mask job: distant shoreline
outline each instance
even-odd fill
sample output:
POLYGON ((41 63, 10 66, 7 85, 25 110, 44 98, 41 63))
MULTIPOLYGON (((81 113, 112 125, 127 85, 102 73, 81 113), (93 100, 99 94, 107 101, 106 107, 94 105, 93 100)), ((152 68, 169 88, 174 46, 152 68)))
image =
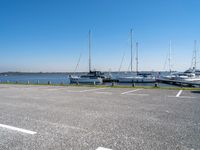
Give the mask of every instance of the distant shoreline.
MULTIPOLYGON (((14 75, 19 74, 72 74, 77 73, 78 74, 89 73, 87 72, 0 72, 0 75, 3 75, 16 74, 14 75)), ((101 72, 108 73, 130 73, 130 71, 119 71, 121 72, 117 71, 110 71, 112 72, 107 71, 103 71, 101 72)), ((156 73, 161 72, 162 73, 169 72, 167 71, 139 71, 142 72, 147 72, 156 73)), ((133 73, 136 73, 136 71, 133 71, 133 73)))

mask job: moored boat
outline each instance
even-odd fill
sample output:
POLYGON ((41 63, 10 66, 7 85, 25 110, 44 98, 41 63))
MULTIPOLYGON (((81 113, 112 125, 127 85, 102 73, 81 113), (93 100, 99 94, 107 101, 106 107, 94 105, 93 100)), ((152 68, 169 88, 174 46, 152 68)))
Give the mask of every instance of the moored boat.
POLYGON ((73 75, 69 75, 69 79, 71 84, 75 83, 77 84, 81 83, 90 84, 101 84, 103 83, 103 79, 107 77, 101 72, 99 71, 92 71, 91 68, 91 31, 89 31, 89 73, 88 73, 84 75, 79 76, 73 75))

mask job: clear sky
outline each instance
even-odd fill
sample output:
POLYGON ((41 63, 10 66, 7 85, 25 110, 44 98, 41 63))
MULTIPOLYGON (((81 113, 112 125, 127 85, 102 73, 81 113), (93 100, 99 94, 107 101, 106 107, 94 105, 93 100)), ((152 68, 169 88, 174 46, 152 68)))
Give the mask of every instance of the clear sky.
MULTIPOLYGON (((168 67, 164 67, 169 48, 169 41, 172 40, 172 66, 173 70, 185 70, 191 66, 192 55, 194 47, 194 40, 198 40, 198 47, 200 44, 200 0, 0 0, 0 72, 8 71, 53 72, 51 71, 60 72, 74 71, 76 65, 80 54, 82 55, 78 71, 88 71, 88 30, 91 29, 92 33, 92 68, 97 70, 106 71, 118 71, 123 54, 125 52, 125 58, 122 65, 122 70, 128 70, 130 62, 130 36, 129 31, 133 27, 133 42, 139 42, 139 70, 159 70, 168 69, 168 67)), ((199 54, 197 59, 200 61, 199 54)), ((199 62, 197 67, 200 68, 199 62)))

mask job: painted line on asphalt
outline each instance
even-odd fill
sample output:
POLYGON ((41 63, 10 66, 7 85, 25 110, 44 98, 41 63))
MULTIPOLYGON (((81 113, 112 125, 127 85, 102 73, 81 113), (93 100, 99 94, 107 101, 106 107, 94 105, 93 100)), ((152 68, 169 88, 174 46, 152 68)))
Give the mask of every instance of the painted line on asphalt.
POLYGON ((181 90, 177 93, 176 97, 180 97, 180 96, 182 92, 182 90, 181 90))
POLYGON ((8 125, 0 124, 0 127, 12 130, 24 133, 33 135, 37 133, 37 132, 32 131, 24 129, 11 126, 8 125))
POLYGON ((102 147, 99 147, 95 150, 113 150, 111 149, 110 149, 102 147))
POLYGON ((142 90, 143 89, 138 89, 134 90, 128 91, 121 93, 123 95, 131 93, 142 90))
POLYGON ((108 88, 98 88, 94 89, 91 89, 79 91, 80 92, 89 92, 102 90, 106 89, 108 88))

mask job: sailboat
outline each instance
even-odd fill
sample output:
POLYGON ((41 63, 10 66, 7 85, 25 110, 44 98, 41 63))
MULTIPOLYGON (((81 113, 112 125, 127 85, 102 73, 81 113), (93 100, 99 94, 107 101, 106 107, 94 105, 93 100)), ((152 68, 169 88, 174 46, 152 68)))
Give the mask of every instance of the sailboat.
POLYGON ((191 68, 190 68, 187 70, 183 72, 173 73, 170 72, 170 75, 164 77, 164 79, 179 81, 190 82, 200 82, 200 71, 196 69, 197 67, 197 45, 196 47, 197 43, 195 39, 194 44, 194 49, 192 63, 191 68))
POLYGON ((197 70, 197 42, 195 39, 194 44, 194 48, 192 61, 191 68, 189 68, 189 69, 182 73, 177 74, 175 78, 175 80, 180 80, 190 82, 200 82, 200 77, 199 70, 197 70))
MULTIPOLYGON (((169 70, 169 74, 160 76, 159 79, 170 80, 176 77, 177 72, 172 72, 172 67, 171 63, 172 57, 171 59, 172 47, 172 43, 170 39, 169 46, 169 52, 167 60, 168 59, 169 70)), ((165 65, 167 64, 166 62, 165 65)))
POLYGON ((77 84, 81 83, 94 84, 102 84, 103 82, 104 74, 102 72, 98 71, 92 71, 91 68, 91 32, 89 29, 89 73, 88 73, 84 75, 78 76, 74 76, 70 75, 69 78, 71 84, 75 83, 77 84))
POLYGON ((136 75, 133 74, 133 45, 132 38, 133 40, 132 35, 132 28, 130 31, 130 37, 131 41, 130 45, 131 49, 131 71, 132 75, 131 76, 123 77, 119 77, 117 78, 120 83, 134 83, 132 82, 148 83, 155 82, 156 80, 154 76, 152 74, 148 73, 139 73, 138 68, 138 45, 139 45, 137 41, 136 44, 136 59, 135 57, 136 61, 136 75))

